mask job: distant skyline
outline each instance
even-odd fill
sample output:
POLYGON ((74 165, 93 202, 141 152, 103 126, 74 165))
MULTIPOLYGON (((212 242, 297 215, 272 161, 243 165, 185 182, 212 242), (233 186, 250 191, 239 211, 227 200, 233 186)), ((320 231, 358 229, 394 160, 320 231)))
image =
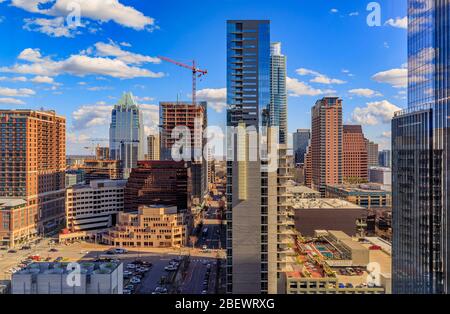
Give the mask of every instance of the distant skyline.
POLYGON ((0 38, 3 44, 0 53, 0 109, 29 108, 53 109, 67 117, 67 154, 90 154, 84 147, 91 145, 88 138, 107 138, 112 106, 117 103, 124 92, 132 91, 143 111, 147 134, 158 125, 158 105, 159 101, 189 100, 191 95, 191 75, 189 71, 159 60, 157 56, 162 55, 185 63, 195 58, 200 68, 208 69, 208 75, 198 82, 198 99, 209 101, 208 120, 210 125, 224 126, 226 117, 226 36, 225 27, 227 19, 271 19, 271 40, 281 42, 287 59, 288 111, 288 127, 290 133, 299 128, 310 128, 311 108, 316 100, 328 95, 336 95, 343 99, 344 124, 362 124, 366 137, 380 144, 380 148, 385 149, 390 146, 390 120, 394 111, 406 107, 407 60, 406 37, 406 0, 389 0, 377 1, 381 7, 381 27, 369 27, 366 22, 368 1, 354 0, 291 0, 281 1, 251 0, 195 1, 136 1, 112 0, 110 7, 102 0, 27 0, 0 0, 0 38), (67 5, 70 1, 81 4, 81 27, 68 27, 66 23, 67 5), (91 11, 86 3, 99 5, 99 11, 91 11))

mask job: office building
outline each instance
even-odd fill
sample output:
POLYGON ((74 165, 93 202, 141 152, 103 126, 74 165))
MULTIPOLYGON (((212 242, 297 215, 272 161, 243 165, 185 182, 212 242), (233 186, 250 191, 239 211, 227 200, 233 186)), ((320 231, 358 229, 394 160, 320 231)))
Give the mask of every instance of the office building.
POLYGON ((287 144, 287 99, 286 76, 286 56, 283 55, 281 51, 281 42, 272 42, 270 48, 270 87, 271 91, 270 95, 269 116, 271 126, 279 128, 279 144, 287 144))
POLYGON ((392 184, 392 172, 391 168, 377 167, 370 167, 369 170, 369 182, 372 183, 376 183, 381 184, 385 186, 385 189, 391 190, 392 184))
POLYGON ((378 161, 379 163, 378 157, 379 145, 367 139, 366 140, 366 145, 368 157, 368 167, 374 167, 379 166, 378 161))
POLYGON ((374 183, 370 183, 366 184, 352 184, 334 185, 330 185, 326 187, 326 196, 332 198, 338 198, 346 200, 350 202, 366 208, 390 208, 392 205, 392 195, 391 191, 386 189, 383 185, 374 183))
POLYGON ((112 111, 109 133, 109 139, 110 159, 115 160, 120 160, 124 179, 128 178, 132 168, 136 168, 138 160, 144 160, 145 149, 144 128, 142 112, 140 110, 131 93, 124 93, 118 104, 115 105, 112 111))
POLYGON ((296 164, 304 164, 305 162, 305 155, 307 151, 308 146, 310 142, 311 133, 309 129, 297 129, 297 130, 293 135, 293 147, 294 159, 296 164))
POLYGON ((306 198, 293 200, 292 207, 295 212, 295 224, 298 231, 304 236, 313 237, 315 230, 320 230, 333 228, 341 230, 350 235, 354 235, 361 234, 365 227, 365 221, 367 217, 367 209, 342 199, 334 198, 306 198))
POLYGON ((361 125, 343 125, 343 162, 342 166, 343 170, 343 181, 350 183, 364 183, 368 181, 368 154, 364 136, 361 125))
POLYGON ((120 213, 118 223, 113 229, 109 231, 103 236, 103 240, 106 244, 121 247, 141 247, 164 248, 180 248, 186 246, 188 238, 187 227, 186 212, 178 211, 176 207, 156 206, 140 206, 137 212, 127 213, 120 213))
POLYGON ((325 195, 326 185, 335 184, 341 184, 343 180, 343 163, 342 144, 343 140, 342 111, 342 100, 336 97, 326 97, 317 101, 312 110, 312 123, 311 146, 310 144, 311 154, 311 187, 325 195))
POLYGON ((147 136, 147 154, 145 159, 148 160, 160 160, 160 139, 159 134, 151 134, 147 136))
MULTIPOLYGON (((53 111, 38 111, 37 110, 0 110, 0 148, 2 146, 0 162, 0 200, 14 198, 26 200, 28 210, 26 216, 23 217, 25 224, 35 224, 36 233, 45 234, 55 231, 64 225, 64 212, 66 156, 66 121, 64 117, 58 115, 53 111)), ((9 219, 4 212, 5 220, 9 219)))
POLYGON ((121 166, 122 161, 118 160, 100 160, 94 159, 92 160, 85 160, 84 165, 80 167, 84 172, 84 179, 86 184, 88 184, 92 181, 97 180, 118 180, 123 179, 123 170, 121 166))
POLYGON ((155 205, 175 206, 180 210, 190 210, 191 206, 191 170, 188 163, 171 161, 139 161, 137 168, 133 169, 125 188, 125 212, 134 212, 138 210, 139 206, 144 205, 148 206, 155 205))
POLYGON ((123 263, 111 262, 106 263, 102 262, 82 262, 80 265, 80 284, 78 285, 68 283, 75 283, 72 278, 73 269, 67 269, 67 263, 33 263, 12 275, 11 288, 11 294, 30 295, 56 294, 54 295, 69 294, 123 294, 123 263))
MULTIPOLYGON (((192 182, 192 195, 200 201, 207 191, 208 185, 208 175, 207 160, 203 154, 203 149, 206 143, 206 139, 202 137, 207 125, 207 104, 205 101, 195 105, 184 102, 160 102, 160 146, 161 160, 171 161, 174 160, 172 153, 172 149, 175 143, 180 142, 181 138, 177 139, 172 137, 172 132, 176 127, 180 128, 185 127, 189 130, 190 137, 183 141, 184 149, 190 149, 189 155, 182 160, 191 162, 192 182)), ((180 155, 187 153, 180 148, 180 155)))
POLYGON ((65 186, 66 188, 74 185, 77 184, 84 182, 85 178, 85 175, 84 170, 80 169, 70 169, 65 172, 65 186))
POLYGON ((450 282, 449 267, 450 263, 449 230, 449 158, 449 101, 448 92, 450 87, 449 56, 448 42, 449 36, 449 22, 450 2, 438 0, 419 1, 408 0, 408 93, 408 108, 395 114, 392 123, 392 178, 393 202, 393 292, 407 294, 442 294, 450 292, 450 282))
POLYGON ((124 189, 126 184, 126 180, 100 180, 96 181, 91 181, 89 185, 85 184, 76 185, 67 189, 66 194, 66 227, 71 232, 99 230, 108 228, 114 226, 117 221, 117 214, 124 211, 124 189))
POLYGON ((379 166, 381 167, 390 168, 392 167, 391 158, 391 151, 389 150, 383 150, 379 152, 379 166))

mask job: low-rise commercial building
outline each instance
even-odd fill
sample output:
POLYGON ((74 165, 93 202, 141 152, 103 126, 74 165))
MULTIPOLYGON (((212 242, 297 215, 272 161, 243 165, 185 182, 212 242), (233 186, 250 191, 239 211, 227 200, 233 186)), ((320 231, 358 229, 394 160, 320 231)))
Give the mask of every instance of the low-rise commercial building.
POLYGON ((287 186, 287 192, 290 198, 291 202, 295 203, 296 202, 301 200, 302 199, 310 199, 321 198, 321 193, 306 186, 302 185, 293 185, 291 184, 287 186))
POLYGON ((86 185, 76 185, 67 189, 66 196, 66 215, 67 229, 71 232, 98 230, 108 228, 114 226, 117 221, 117 214, 124 211, 124 191, 127 180, 95 180, 86 185))
POLYGON ((33 211, 26 201, 22 199, 14 199, 0 198, 0 247, 9 248, 14 248, 21 244, 25 243, 37 236, 38 232, 36 221, 37 218, 33 211))
POLYGON ((388 242, 383 242, 381 246, 373 243, 381 243, 379 239, 370 238, 359 241, 350 237, 341 231, 317 230, 314 237, 303 238, 299 237, 297 241, 297 262, 294 266, 294 271, 287 273, 287 294, 376 294, 391 293, 391 256, 388 242))
POLYGON ((68 267, 68 263, 35 263, 31 264, 26 268, 12 275, 11 293, 14 294, 122 294, 123 290, 123 263, 118 263, 85 262, 79 264, 79 282, 74 276, 74 268, 68 267))
POLYGON ((349 185, 345 185, 328 185, 326 188, 326 193, 327 197, 334 198, 338 198, 343 199, 355 204, 367 208, 392 207, 392 195, 391 191, 384 189, 383 185, 377 184, 369 184, 349 185))
POLYGON ((103 235, 103 241, 109 245, 124 247, 143 247, 166 248, 180 247, 185 246, 188 238, 187 227, 187 219, 186 214, 177 210, 177 207, 167 207, 154 205, 156 206, 140 206, 137 212, 129 213, 120 213, 118 224, 114 228, 103 235))

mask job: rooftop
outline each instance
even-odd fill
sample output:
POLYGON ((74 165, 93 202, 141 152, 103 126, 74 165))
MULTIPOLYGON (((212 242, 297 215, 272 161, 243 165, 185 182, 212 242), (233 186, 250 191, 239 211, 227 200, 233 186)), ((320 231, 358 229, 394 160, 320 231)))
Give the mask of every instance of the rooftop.
MULTIPOLYGON (((70 263, 49 263, 43 262, 41 263, 33 263, 13 275, 45 274, 67 274, 73 271, 70 267, 69 270, 67 267, 70 263)), ((83 274, 109 274, 113 272, 121 263, 113 262, 80 262, 81 272, 83 274)))
POLYGON ((332 198, 326 198, 308 199, 299 199, 294 201, 293 208, 296 209, 362 209, 363 207, 357 205, 344 200, 332 198))
POLYGON ((363 250, 369 253, 368 263, 379 263, 382 275, 389 279, 391 275, 391 255, 388 253, 390 245, 385 240, 386 251, 373 248, 373 242, 379 241, 383 241, 379 238, 362 239, 362 242, 357 239, 351 237, 341 231, 335 231, 317 230, 318 237, 312 238, 301 238, 297 243, 298 255, 292 271, 287 273, 288 278, 309 278, 313 279, 330 278, 334 278, 340 283, 346 284, 351 284, 355 287, 359 286, 362 287, 366 284, 368 273, 365 266, 354 266, 342 250, 339 244, 340 243, 359 251, 363 250), (333 237, 340 240, 338 243, 331 240, 333 237))
POLYGON ((27 204, 27 203, 25 200, 21 199, 16 199, 0 198, 0 208, 7 207, 14 207, 27 204))
POLYGON ((390 193, 390 192, 386 190, 384 185, 376 183, 366 183, 364 184, 346 184, 334 185, 330 185, 327 187, 333 189, 337 189, 351 193, 390 193))

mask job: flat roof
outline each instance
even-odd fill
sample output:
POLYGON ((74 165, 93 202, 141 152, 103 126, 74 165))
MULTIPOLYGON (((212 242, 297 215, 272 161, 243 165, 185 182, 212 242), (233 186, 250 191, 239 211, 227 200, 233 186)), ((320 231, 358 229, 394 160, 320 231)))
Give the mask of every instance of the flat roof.
POLYGON ((365 209, 362 207, 352 203, 345 200, 333 198, 325 198, 309 199, 305 198, 303 199, 299 199, 294 201, 293 206, 294 209, 365 209))
MULTIPOLYGON (((72 270, 68 270, 66 266, 70 263, 44 262, 36 262, 31 264, 19 271, 13 274, 13 278, 16 275, 43 274, 66 274, 72 272, 72 270)), ((109 274, 113 272, 122 262, 79 262, 81 269, 81 274, 109 274)))
POLYGON ((23 199, 16 199, 4 198, 0 198, 0 207, 14 207, 26 204, 28 203, 23 199))

